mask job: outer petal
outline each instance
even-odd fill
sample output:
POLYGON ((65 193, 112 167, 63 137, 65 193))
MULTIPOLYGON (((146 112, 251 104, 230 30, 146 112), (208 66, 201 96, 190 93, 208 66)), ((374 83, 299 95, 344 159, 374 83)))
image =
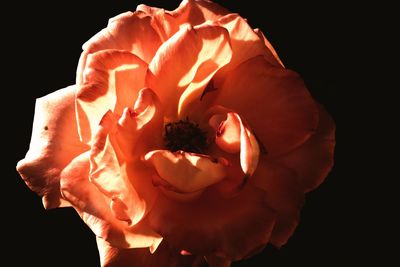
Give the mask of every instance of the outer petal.
POLYGON ((265 36, 261 30, 257 28, 258 29, 254 29, 254 31, 264 43, 265 46, 269 49, 270 53, 270 55, 266 55, 267 60, 272 64, 272 63, 274 60, 278 62, 282 67, 285 67, 278 55, 276 51, 272 45, 265 36), (273 58, 271 57, 272 55, 273 57, 273 58))
POLYGON ((266 192, 267 200, 269 204, 276 212, 276 223, 272 233, 270 242, 278 247, 283 246, 293 233, 299 221, 300 211, 304 201, 304 195, 301 186, 298 182, 296 172, 281 165, 275 162, 271 162, 262 157, 254 175, 248 182, 262 189, 266 192))
POLYGON ((222 88, 214 93, 215 99, 215 103, 222 105, 239 113, 252 127, 258 139, 266 149, 270 156, 274 156, 285 153, 297 147, 305 142, 314 132, 318 123, 318 111, 315 103, 298 74, 292 71, 270 65, 261 55, 245 62, 240 65, 227 76, 222 88))
POLYGON ((110 200, 103 195, 94 184, 88 180, 90 166, 89 159, 89 153, 85 153, 74 159, 61 174, 61 188, 63 195, 74 207, 85 222, 97 236, 103 238, 115 246, 127 248, 150 247, 154 251, 160 243, 162 239, 159 235, 153 232, 147 225, 145 219, 133 227, 127 227, 127 223, 115 218, 110 208, 110 200))
POLYGON ((157 174, 177 191, 187 193, 196 192, 220 181, 226 176, 226 169, 225 171, 226 164, 224 159, 213 159, 207 156, 193 153, 183 152, 184 151, 171 152, 167 150, 156 150, 148 153, 144 156, 144 160, 155 168, 157 174))
POLYGON ((328 174, 333 165, 335 142, 335 123, 322 106, 319 106, 320 118, 318 127, 316 133, 304 144, 295 150, 283 156, 277 160, 286 166, 294 170, 298 173, 299 182, 305 192, 311 191, 320 185, 328 174))
POLYGON ((129 52, 117 50, 105 50, 90 55, 87 61, 87 65, 84 74, 83 85, 80 86, 77 92, 76 101, 77 115, 79 131, 81 139, 85 142, 89 142, 97 125, 105 112, 110 109, 117 114, 121 114, 124 107, 132 106, 138 93, 138 91, 144 87, 144 79, 147 68, 147 64, 139 58, 129 52))
POLYGON ((77 84, 83 84, 83 73, 86 67, 88 55, 102 50, 115 49, 128 51, 136 55, 144 61, 149 63, 160 45, 162 44, 159 36, 152 26, 152 21, 151 17, 145 15, 141 12, 127 12, 110 19, 107 27, 98 33, 83 45, 83 51, 80 58, 77 71, 77 84))
POLYGON ((74 104, 75 90, 76 86, 71 86, 52 93, 36 100, 36 104, 31 141, 29 150, 25 158, 18 163, 17 168, 18 171, 30 189, 43 196, 43 204, 46 209, 61 206, 63 201, 60 194, 60 172, 78 155, 89 149, 89 147, 79 141, 79 137, 77 134, 77 128, 75 118, 75 108, 74 104))
POLYGON ((239 194, 229 199, 223 198, 211 190, 206 190, 200 198, 190 202, 182 202, 171 199, 160 194, 158 199, 152 210, 148 215, 149 220, 153 228, 169 242, 172 247, 190 252, 196 255, 217 255, 232 260, 238 260, 243 258, 256 248, 268 242, 274 223, 275 218, 274 214, 267 204, 264 192, 252 186, 246 186, 239 194))
POLYGON ((175 120, 178 112, 177 107, 182 106, 185 99, 190 98, 200 97, 204 88, 217 70, 229 62, 231 55, 228 33, 224 28, 205 24, 194 28, 190 27, 186 27, 182 29, 161 46, 149 66, 149 71, 146 80, 147 86, 153 89, 159 97, 161 102, 166 109, 165 111, 167 118, 175 120))
POLYGON ((200 256, 183 256, 179 254, 179 251, 175 250, 171 250, 165 242, 162 242, 155 253, 151 254, 148 249, 123 249, 112 247, 109 243, 104 241, 103 239, 97 238, 97 241, 100 257, 102 267, 124 267, 128 266, 153 267, 159 267, 161 263, 162 266, 175 267, 201 267, 204 262, 200 256))

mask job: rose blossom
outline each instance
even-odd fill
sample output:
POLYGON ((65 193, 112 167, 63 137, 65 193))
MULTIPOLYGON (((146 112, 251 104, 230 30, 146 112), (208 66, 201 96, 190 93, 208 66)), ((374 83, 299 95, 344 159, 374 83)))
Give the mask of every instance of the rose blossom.
POLYGON ((28 186, 42 197, 45 209, 71 205, 96 235, 102 266, 125 266, 131 262, 137 266, 174 266, 199 263, 203 256, 211 266, 229 266, 231 262, 248 257, 260 251, 269 243, 279 247, 285 244, 296 228, 305 193, 316 188, 325 179, 333 164, 335 124, 323 107, 314 101, 298 74, 285 68, 274 49, 259 29, 253 30, 243 18, 210 1, 202 0, 184 0, 176 10, 170 11, 139 4, 137 11, 123 13, 109 20, 108 26, 84 44, 77 71, 76 84, 37 99, 30 148, 25 158, 18 163, 17 169, 28 186))

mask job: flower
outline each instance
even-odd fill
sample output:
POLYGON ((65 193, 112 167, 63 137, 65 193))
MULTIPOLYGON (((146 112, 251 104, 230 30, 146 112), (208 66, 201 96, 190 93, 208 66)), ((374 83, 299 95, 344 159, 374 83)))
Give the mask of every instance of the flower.
POLYGON ((332 167, 335 142, 335 124, 323 107, 315 102, 298 74, 285 68, 274 49, 259 29, 253 30, 243 18, 212 2, 204 0, 184 0, 174 12, 139 4, 136 12, 127 12, 110 19, 108 26, 84 44, 77 71, 76 84, 43 97, 37 100, 30 148, 25 158, 18 163, 17 169, 29 187, 42 196, 45 209, 71 205, 96 235, 102 266, 124 266, 130 261, 146 266, 174 266, 197 262, 203 257, 213 266, 229 266, 232 261, 240 260, 259 252, 269 243, 279 247, 285 244, 296 228, 305 193, 316 188, 324 179, 332 167))

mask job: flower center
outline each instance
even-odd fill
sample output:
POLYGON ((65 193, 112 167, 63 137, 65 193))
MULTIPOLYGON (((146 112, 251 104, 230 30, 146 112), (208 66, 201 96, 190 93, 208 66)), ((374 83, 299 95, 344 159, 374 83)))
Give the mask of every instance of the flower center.
POLYGON ((199 125, 192 122, 187 118, 184 120, 180 120, 176 122, 167 123, 165 126, 165 132, 164 137, 165 145, 170 151, 174 152, 180 150, 187 152, 201 153, 202 154, 204 153, 207 147, 207 142, 206 133, 199 128, 199 125))

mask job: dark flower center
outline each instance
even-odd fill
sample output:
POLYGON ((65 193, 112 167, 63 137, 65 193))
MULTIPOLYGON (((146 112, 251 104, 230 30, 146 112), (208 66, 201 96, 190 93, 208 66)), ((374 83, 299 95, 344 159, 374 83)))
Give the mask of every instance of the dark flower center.
POLYGON ((167 123, 165 126, 165 132, 164 137, 165 145, 170 151, 174 152, 180 150, 187 152, 201 153, 201 154, 205 153, 207 146, 207 142, 206 133, 199 128, 199 125, 192 122, 187 118, 184 120, 180 120, 176 122, 167 123))

